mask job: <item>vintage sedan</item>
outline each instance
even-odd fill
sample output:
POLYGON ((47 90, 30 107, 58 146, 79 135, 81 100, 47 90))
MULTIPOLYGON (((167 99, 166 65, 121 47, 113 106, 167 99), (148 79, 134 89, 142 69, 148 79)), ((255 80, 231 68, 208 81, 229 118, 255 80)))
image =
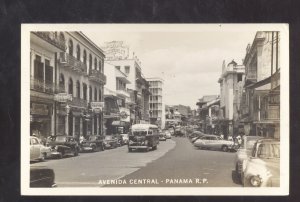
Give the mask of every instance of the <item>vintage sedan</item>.
POLYGON ((171 139, 171 132, 170 134, 169 130, 165 130, 163 131, 165 135, 166 140, 167 139, 171 139))
POLYGON ((243 164, 244 168, 241 176, 243 185, 246 187, 280 187, 280 144, 279 140, 269 139, 262 139, 257 141, 254 145, 250 159, 245 161, 243 164))
POLYGON ((37 161, 42 161, 45 159, 45 155, 46 154, 42 153, 43 149, 44 146, 43 146, 38 138, 34 136, 30 136, 30 161, 34 161, 39 160, 37 161))
POLYGON ((243 162, 249 158, 250 158, 252 151, 254 145, 256 141, 263 138, 264 137, 258 136, 245 136, 241 139, 243 140, 241 145, 239 149, 238 149, 236 153, 235 158, 234 164, 237 176, 240 179, 243 168, 243 162))
POLYGON ((87 140, 83 140, 80 144, 80 150, 81 152, 88 151, 96 152, 97 151, 103 151, 104 149, 104 147, 103 136, 97 135, 90 135, 87 140))
POLYGON ((118 142, 117 138, 116 138, 112 135, 106 135, 103 142, 104 142, 104 146, 106 150, 107 149, 116 148, 118 146, 118 142))
POLYGON ((161 132, 159 134, 159 141, 166 141, 165 133, 161 132))
POLYGON ((62 135, 63 136, 51 136, 48 138, 47 145, 51 147, 52 151, 51 154, 52 156, 56 156, 60 158, 64 157, 69 155, 78 156, 78 154, 80 149, 78 144, 74 137, 70 136, 66 136, 62 135))
POLYGON ((46 187, 51 188, 56 187, 55 178, 55 174, 53 170, 53 169, 43 166, 30 166, 30 187, 46 187))
POLYGON ((194 146, 200 149, 208 149, 221 150, 225 152, 226 152, 232 149, 234 145, 234 142, 232 141, 225 140, 219 137, 220 136, 212 135, 205 135, 201 137, 194 142, 194 146))

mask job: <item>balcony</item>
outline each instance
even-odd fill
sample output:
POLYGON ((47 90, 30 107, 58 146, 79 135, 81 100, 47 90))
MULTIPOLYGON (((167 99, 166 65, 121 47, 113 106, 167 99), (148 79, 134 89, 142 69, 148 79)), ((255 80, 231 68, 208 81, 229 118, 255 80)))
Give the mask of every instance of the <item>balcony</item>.
POLYGON ((63 51, 67 50, 66 49, 65 40, 63 38, 59 38, 57 34, 54 32, 31 32, 33 33, 37 36, 51 44, 55 46, 63 51))
POLYGON ((40 92, 51 94, 55 93, 54 92, 54 83, 46 83, 45 81, 32 78, 31 77, 30 84, 30 89, 33 90, 40 92))
POLYGON ((255 80, 255 82, 257 78, 256 71, 248 71, 246 75, 246 80, 255 80))
POLYGON ((60 61, 61 66, 68 68, 73 71, 82 75, 87 75, 87 65, 82 62, 74 57, 74 56, 69 55, 68 53, 62 52, 60 54, 60 58, 59 63, 60 61))
POLYGON ((104 74, 97 70, 93 69, 91 71, 90 69, 89 75, 89 79, 96 82, 101 83, 104 85, 106 84, 106 76, 104 74))
POLYGON ((117 95, 119 95, 119 96, 127 98, 130 97, 130 94, 125 90, 120 89, 116 91, 117 95))
POLYGON ((72 100, 71 102, 70 100, 70 105, 72 105, 85 108, 88 106, 87 101, 88 100, 84 100, 82 99, 77 97, 73 97, 72 100))

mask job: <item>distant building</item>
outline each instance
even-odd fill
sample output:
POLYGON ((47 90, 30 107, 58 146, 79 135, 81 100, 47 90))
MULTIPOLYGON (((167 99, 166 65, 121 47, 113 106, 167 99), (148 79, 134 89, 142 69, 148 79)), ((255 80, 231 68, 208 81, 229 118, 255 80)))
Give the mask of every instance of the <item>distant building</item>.
POLYGON ((215 131, 219 129, 214 121, 220 116, 220 99, 219 95, 205 95, 195 104, 198 105, 198 109, 197 110, 199 119, 199 123, 201 130, 205 133, 211 134, 215 132, 215 131))
POLYGON ((149 85, 142 73, 141 63, 139 59, 133 53, 131 54, 129 50, 129 47, 125 45, 122 41, 113 41, 109 42, 106 42, 102 48, 105 51, 106 57, 105 61, 110 64, 114 66, 121 71, 126 74, 127 78, 130 82, 127 86, 130 97, 125 101, 130 107, 130 112, 131 116, 130 119, 131 123, 150 122, 149 113, 149 95, 150 97, 149 85))
POLYGON ((163 80, 160 78, 149 78, 145 79, 149 82, 149 86, 150 92, 151 93, 149 102, 150 108, 149 110, 150 114, 150 123, 155 124, 157 124, 161 129, 165 128, 165 106, 163 92, 163 80))
POLYGON ((268 32, 257 32, 253 41, 252 45, 249 44, 246 49, 246 55, 244 60, 244 64, 246 69, 244 86, 243 97, 241 104, 242 111, 241 109, 239 122, 244 126, 245 135, 257 135, 274 138, 280 138, 280 70, 281 66, 280 61, 280 33, 278 32, 266 31, 268 32))
POLYGON ((174 121, 179 124, 179 123, 182 125, 186 125, 188 121, 188 120, 192 115, 192 111, 190 107, 189 106, 179 105, 166 105, 165 107, 166 125, 171 125, 169 124, 174 122, 174 121))
POLYGON ((238 65, 233 59, 227 66, 223 60, 222 70, 222 74, 218 81, 220 84, 220 108, 224 117, 220 122, 222 130, 221 131, 224 135, 225 138, 228 135, 235 136, 238 132, 238 126, 237 121, 240 108, 240 104, 242 96, 244 76, 245 74, 245 65, 238 65))

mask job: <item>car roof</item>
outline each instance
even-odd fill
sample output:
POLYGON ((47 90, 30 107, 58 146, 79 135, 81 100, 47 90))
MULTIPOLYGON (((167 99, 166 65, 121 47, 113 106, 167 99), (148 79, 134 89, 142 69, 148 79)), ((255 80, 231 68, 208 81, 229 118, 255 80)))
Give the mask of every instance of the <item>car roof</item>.
POLYGON ((262 139, 257 140, 257 143, 279 143, 281 142, 277 139, 264 138, 262 139))

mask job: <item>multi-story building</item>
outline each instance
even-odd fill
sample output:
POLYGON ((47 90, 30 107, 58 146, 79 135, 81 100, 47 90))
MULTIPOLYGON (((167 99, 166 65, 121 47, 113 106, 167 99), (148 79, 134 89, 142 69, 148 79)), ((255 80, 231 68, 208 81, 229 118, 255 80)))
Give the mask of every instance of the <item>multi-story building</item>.
POLYGON ((66 49, 65 38, 63 33, 51 32, 31 32, 30 35, 30 135, 34 134, 39 136, 42 138, 46 138, 47 136, 55 134, 55 115, 54 111, 55 107, 54 97, 56 86, 58 68, 57 63, 57 57, 58 53, 62 52, 66 49))
POLYGON ((81 32, 32 32, 31 35, 31 96, 31 127, 32 131, 40 131, 44 137, 51 135, 70 135, 78 138, 82 135, 85 136, 93 134, 102 134, 103 130, 103 116, 102 112, 103 104, 103 87, 106 82, 106 77, 103 72, 104 54, 102 50, 97 46, 81 32))
POLYGON ((163 92, 163 80, 160 78, 149 78, 145 79, 149 82, 150 88, 150 93, 151 93, 149 102, 150 108, 149 110, 150 114, 150 123, 158 125, 160 128, 164 129, 165 127, 165 106, 163 92))
POLYGON ((189 106, 179 105, 165 105, 165 111, 166 123, 166 127, 169 127, 170 125, 174 125, 178 124, 183 125, 187 125, 188 119, 192 116, 192 112, 190 107, 189 106))
POLYGON ((130 110, 128 102, 125 101, 130 98, 130 94, 127 91, 127 85, 131 82, 127 79, 127 75, 113 65, 105 62, 105 75, 107 75, 107 83, 104 89, 104 93, 105 105, 106 107, 104 111, 104 123, 106 130, 106 134, 127 133, 130 126, 130 110))
POLYGON ((61 52, 58 59, 58 70, 57 75, 59 88, 57 93, 65 93, 71 97, 71 99, 65 103, 57 102, 58 104, 56 108, 57 116, 57 134, 66 134, 78 137, 82 135, 86 136, 94 134, 103 134, 103 115, 102 110, 104 106, 103 88, 106 83, 106 77, 104 74, 104 52, 81 32, 66 32, 61 34, 63 34, 67 44, 67 48, 65 52, 61 52))
POLYGON ((113 42, 108 42, 102 47, 105 51, 106 56, 106 62, 114 66, 118 69, 126 74, 127 78, 130 82, 127 86, 130 97, 126 101, 129 106, 130 104, 131 123, 150 122, 149 115, 149 95, 150 97, 149 85, 142 73, 141 63, 139 59, 133 54, 129 56, 129 50, 128 46, 125 46, 122 41, 111 41, 113 42))
POLYGON ((267 137, 280 138, 279 130, 280 126, 280 66, 280 42, 279 44, 280 32, 266 31, 264 32, 257 32, 253 41, 252 45, 249 44, 246 49, 246 55, 244 60, 244 64, 246 68, 245 81, 244 86, 243 99, 241 106, 243 109, 240 114, 240 122, 244 124, 245 134, 258 135, 267 137))
POLYGON ((224 117, 223 121, 219 120, 222 125, 223 130, 221 131, 225 137, 228 135, 234 136, 238 135, 238 131, 239 125, 237 121, 239 116, 240 105, 242 97, 243 85, 244 78, 245 72, 245 65, 238 65, 233 59, 226 67, 225 61, 223 61, 222 70, 222 74, 218 81, 220 84, 220 108, 224 117))

